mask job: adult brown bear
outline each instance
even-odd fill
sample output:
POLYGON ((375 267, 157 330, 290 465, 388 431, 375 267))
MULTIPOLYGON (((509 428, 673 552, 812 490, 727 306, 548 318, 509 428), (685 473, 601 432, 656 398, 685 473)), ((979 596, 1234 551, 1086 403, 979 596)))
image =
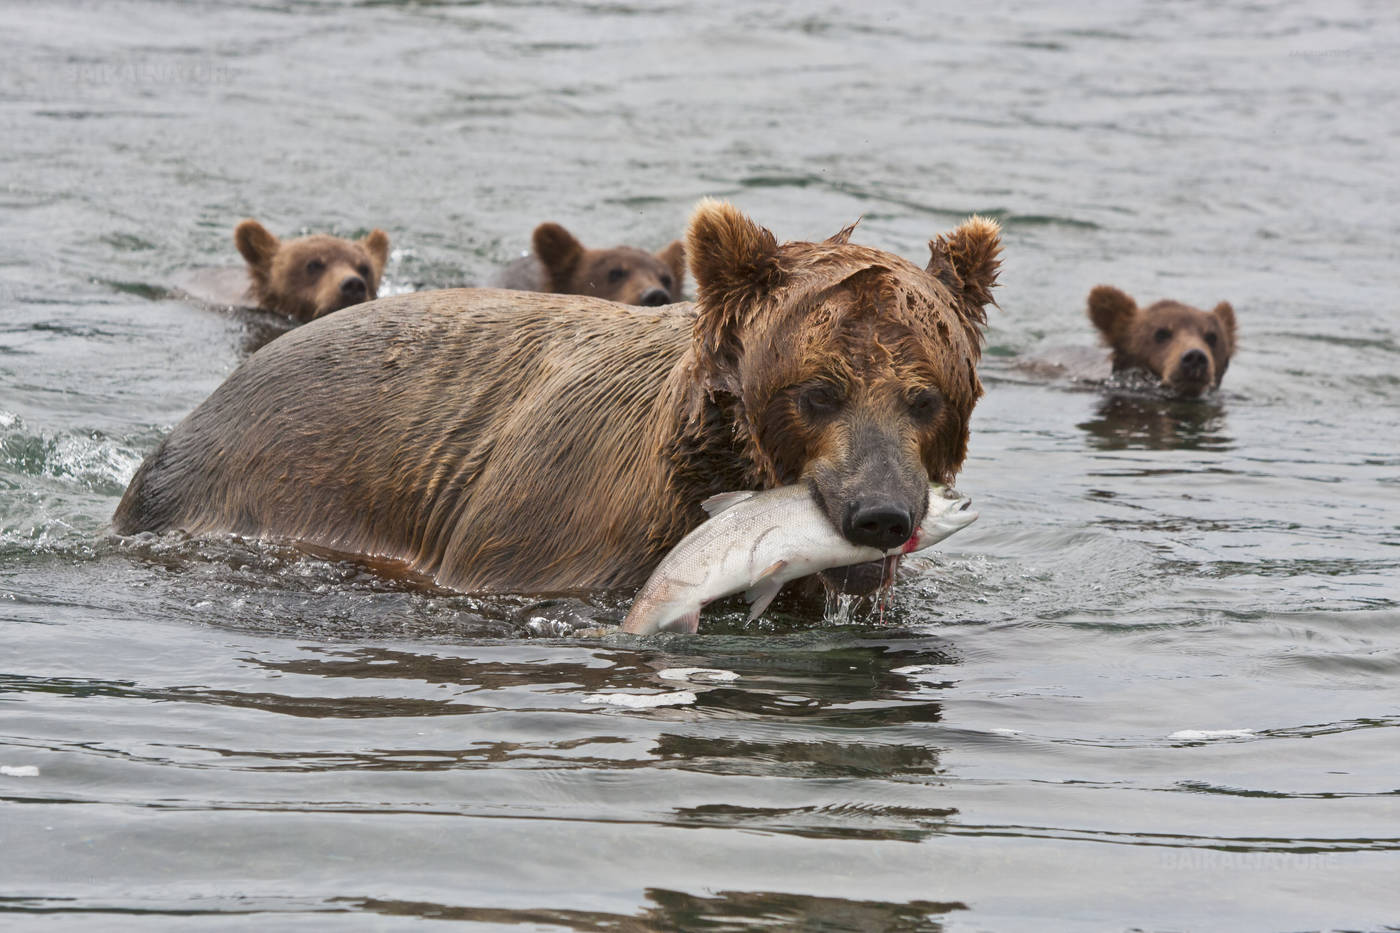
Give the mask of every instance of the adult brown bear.
POLYGON ((398 295, 317 320, 278 339, 244 362, 139 468, 113 518, 118 533, 175 529, 264 537, 394 561, 459 591, 540 591, 639 585, 669 548, 705 517, 700 502, 719 491, 808 482, 832 523, 853 541, 886 548, 899 544, 922 519, 928 480, 950 482, 966 456, 969 417, 982 390, 976 371, 985 312, 999 264, 998 226, 978 217, 933 242, 927 270, 883 251, 849 244, 850 227, 821 243, 782 243, 728 204, 705 200, 690 219, 686 247, 699 293, 695 304, 651 311, 581 297, 488 290, 452 290, 398 295))

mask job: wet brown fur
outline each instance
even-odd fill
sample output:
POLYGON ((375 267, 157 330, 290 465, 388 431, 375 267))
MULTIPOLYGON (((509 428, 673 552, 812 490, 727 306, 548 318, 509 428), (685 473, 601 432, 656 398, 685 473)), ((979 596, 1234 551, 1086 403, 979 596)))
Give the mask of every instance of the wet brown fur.
POLYGON ((1164 388, 1181 395, 1194 396, 1219 386, 1236 347, 1237 329, 1233 307, 1227 302, 1221 302, 1208 312, 1174 301, 1162 300, 1141 309, 1128 294, 1112 286, 1099 285, 1088 296, 1087 314, 1112 352, 1113 371, 1144 370, 1159 379, 1164 388), (1183 366, 1183 361, 1191 351, 1199 351, 1206 358, 1195 366, 1183 366))
POLYGON ((251 284, 250 293, 259 308, 305 322, 347 306, 375 299, 389 251, 389 239, 383 230, 375 229, 359 240, 350 240, 323 234, 316 234, 283 241, 274 236, 255 220, 246 219, 235 228, 235 245, 246 261, 251 284), (352 285, 357 279, 363 287, 352 285))
POLYGON ((513 263, 499 275, 495 283, 505 288, 591 296, 633 305, 661 305, 680 301, 685 277, 685 257, 683 244, 678 240, 654 254, 629 246, 620 246, 604 249, 589 249, 561 225, 548 221, 536 227, 532 235, 533 254, 513 263))
POLYGON ((849 229, 824 243, 779 243, 728 204, 702 202, 691 220, 687 244, 700 294, 695 305, 643 311, 587 298, 493 290, 451 290, 398 296, 294 330, 250 358, 175 430, 139 469, 113 519, 118 533, 171 529, 280 538, 345 552, 394 559, 461 591, 540 591, 638 585, 675 542, 705 517, 700 502, 717 492, 808 481, 833 515, 868 485, 908 488, 923 500, 927 480, 950 481, 965 457, 971 411, 982 390, 976 374, 983 304, 997 271, 997 228, 977 218, 932 243, 932 273, 882 251, 849 244, 849 229), (814 412, 812 387, 840 392, 814 412))

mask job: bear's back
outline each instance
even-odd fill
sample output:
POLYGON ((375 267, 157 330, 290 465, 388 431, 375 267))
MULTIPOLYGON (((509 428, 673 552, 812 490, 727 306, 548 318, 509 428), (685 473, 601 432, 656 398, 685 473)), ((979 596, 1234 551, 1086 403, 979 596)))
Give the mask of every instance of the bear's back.
POLYGON ((654 312, 576 296, 461 289, 398 295, 336 313, 281 336, 248 359, 156 449, 137 472, 113 519, 119 534, 179 528, 191 533, 226 532, 296 541, 342 552, 390 557, 432 576, 442 567, 450 541, 466 546, 459 529, 468 523, 488 538, 514 526, 522 539, 531 539, 533 517, 547 530, 551 511, 566 508, 638 462, 652 411, 663 385, 689 346, 691 319, 683 307, 654 312), (510 516, 482 505, 523 499, 527 502, 510 516), (494 489, 487 498, 470 495, 479 484, 494 489))

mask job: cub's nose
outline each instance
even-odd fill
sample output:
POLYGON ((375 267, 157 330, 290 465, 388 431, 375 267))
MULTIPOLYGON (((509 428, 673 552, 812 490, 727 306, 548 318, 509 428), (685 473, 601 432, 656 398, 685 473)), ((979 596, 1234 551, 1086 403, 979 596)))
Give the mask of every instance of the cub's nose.
POLYGON ((842 529, 843 535, 853 543, 886 550, 896 547, 908 540, 913 530, 913 517, 908 509, 892 501, 885 500, 868 503, 853 503, 847 512, 842 529))
POLYGON ((1182 375, 1189 379, 1196 380, 1203 380, 1208 374, 1209 360, 1204 351, 1197 349, 1191 349, 1183 355, 1180 362, 1180 368, 1182 375))
POLYGON ((339 288, 340 293, 344 299, 358 302, 365 299, 367 292, 366 282, 359 275, 351 275, 341 281, 339 288))
POLYGON ((640 298, 639 304, 643 306, 658 306, 671 303, 671 299, 669 294, 666 290, 659 288, 652 288, 643 293, 640 298))

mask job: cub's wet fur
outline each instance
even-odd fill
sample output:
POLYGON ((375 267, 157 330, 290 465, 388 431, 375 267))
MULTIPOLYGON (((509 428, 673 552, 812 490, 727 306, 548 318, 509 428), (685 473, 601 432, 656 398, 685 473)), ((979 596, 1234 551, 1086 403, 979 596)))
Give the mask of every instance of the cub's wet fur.
POLYGON ((1223 301, 1207 312, 1176 301, 1162 300, 1141 309, 1128 294, 1112 286, 1100 285, 1089 292, 1087 314, 1112 352, 1112 366, 1115 373, 1137 370, 1145 371, 1158 379, 1163 387, 1175 394, 1191 397, 1219 387, 1236 347, 1236 320, 1232 305, 1223 301))

